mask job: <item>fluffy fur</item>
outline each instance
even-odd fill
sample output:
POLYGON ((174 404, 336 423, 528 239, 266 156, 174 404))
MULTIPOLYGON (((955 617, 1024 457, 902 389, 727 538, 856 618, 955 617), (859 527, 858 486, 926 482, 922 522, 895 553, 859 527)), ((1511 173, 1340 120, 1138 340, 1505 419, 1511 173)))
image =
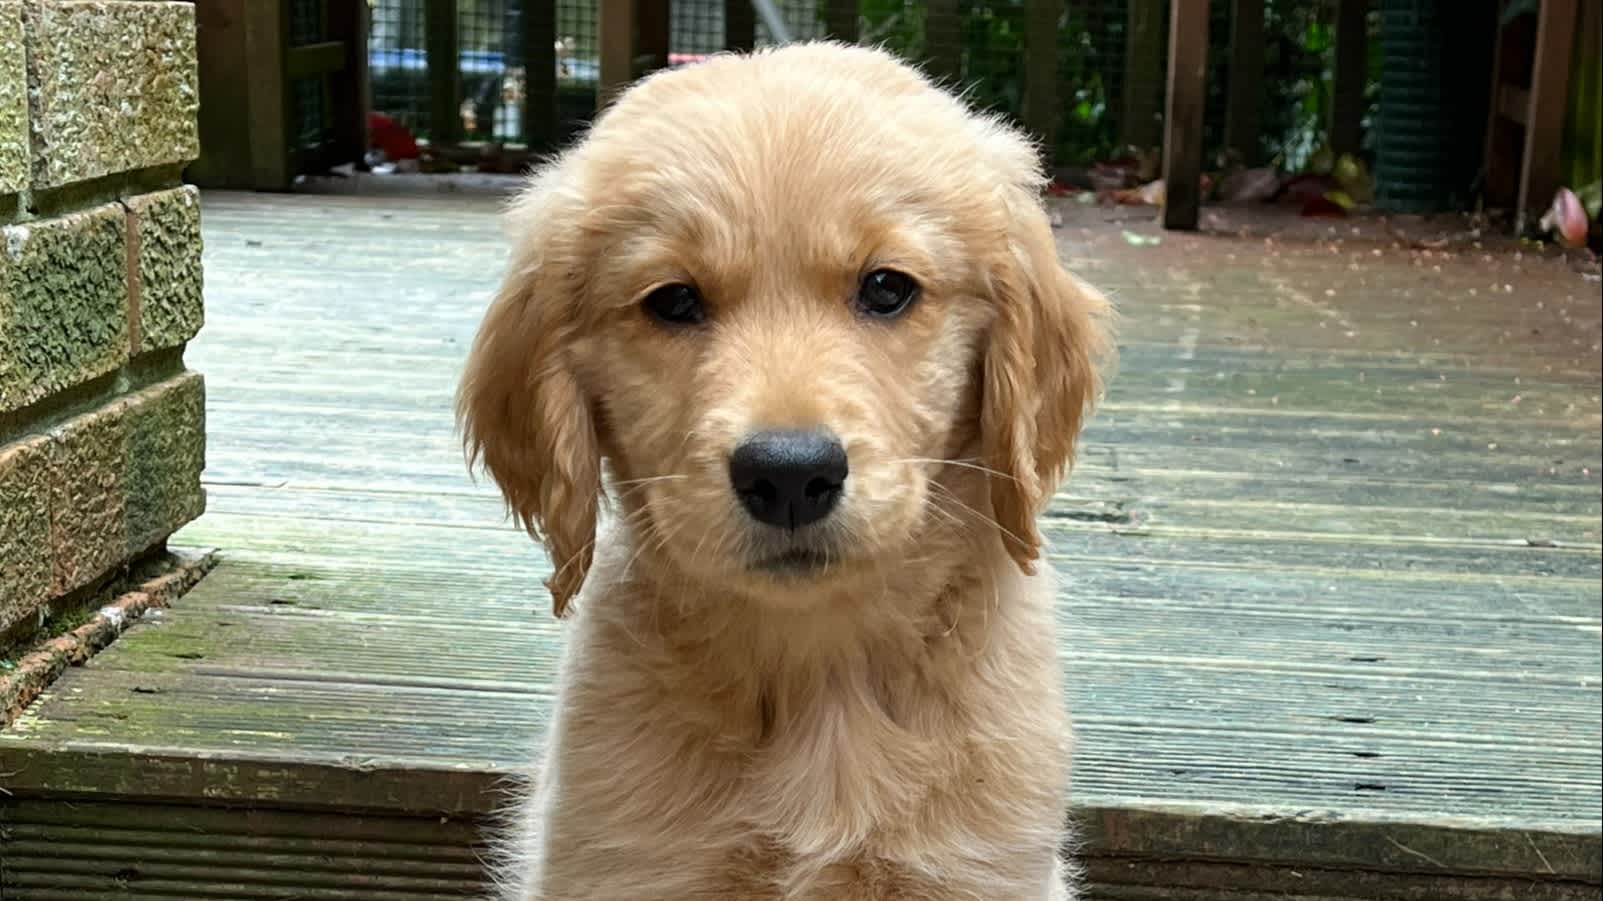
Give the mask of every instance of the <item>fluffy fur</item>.
POLYGON ((1104 298, 1062 268, 1039 194, 1044 179, 1032 144, 998 120, 978 116, 916 72, 877 50, 817 43, 708 61, 648 78, 617 99, 580 144, 540 169, 510 208, 514 258, 471 352, 458 409, 469 449, 499 484, 514 514, 550 550, 555 613, 570 618, 558 700, 540 771, 518 811, 502 874, 507 901, 1056 901, 1070 897, 1062 855, 1070 745, 1054 637, 1053 590, 1035 519, 1069 464, 1109 349, 1104 298), (839 508, 804 539, 830 562, 809 576, 774 575, 751 562, 798 539, 749 520, 729 487, 728 456, 742 436, 762 427, 832 428, 848 450, 851 470, 839 508), (864 272, 888 266, 916 277, 923 295, 896 321, 867 320, 851 302, 864 272), (704 325, 670 329, 641 310, 641 299, 658 285, 694 283, 708 304, 704 325))

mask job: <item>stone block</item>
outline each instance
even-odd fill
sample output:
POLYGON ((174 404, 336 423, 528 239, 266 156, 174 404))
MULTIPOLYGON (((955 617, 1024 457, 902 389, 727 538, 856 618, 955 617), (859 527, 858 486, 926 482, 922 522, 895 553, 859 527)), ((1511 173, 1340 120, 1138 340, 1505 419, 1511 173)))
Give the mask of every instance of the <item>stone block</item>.
POLYGON ((108 204, 79 213, 0 228, 0 413, 12 411, 120 367, 127 359, 129 349, 125 210, 118 204, 108 204))
POLYGON ((50 432, 50 555, 53 561, 52 595, 65 593, 96 580, 124 562, 152 547, 205 510, 200 476, 204 463, 204 397, 202 377, 187 371, 70 420, 50 432))
POLYGON ((198 76, 194 6, 184 2, 88 2, 84 0, 52 0, 26 4, 29 89, 32 95, 32 187, 38 190, 146 167, 186 162, 198 156, 198 76))
POLYGON ((41 435, 0 446, 0 633, 25 620, 39 609, 49 597, 52 577, 50 557, 47 552, 50 542, 48 458, 48 440, 41 435))
POLYGON ((29 184, 29 137, 26 56, 24 46, 22 0, 0 0, 0 194, 15 193, 29 184))
POLYGON ((124 403, 118 401, 72 419, 51 432, 50 463, 50 538, 48 546, 53 569, 51 593, 55 597, 87 584, 106 573, 123 560, 126 548, 125 472, 127 456, 124 403))
POLYGON ((127 551, 130 556, 144 552, 205 511, 205 496, 200 481, 205 462, 205 409, 204 382, 200 375, 190 371, 130 397, 125 425, 128 437, 128 466, 124 482, 127 494, 127 551))
POLYGON ((176 189, 134 196, 125 201, 130 216, 131 246, 137 251, 137 281, 132 290, 138 315, 138 353, 181 345, 196 335, 203 323, 201 239, 199 191, 189 185, 176 189))

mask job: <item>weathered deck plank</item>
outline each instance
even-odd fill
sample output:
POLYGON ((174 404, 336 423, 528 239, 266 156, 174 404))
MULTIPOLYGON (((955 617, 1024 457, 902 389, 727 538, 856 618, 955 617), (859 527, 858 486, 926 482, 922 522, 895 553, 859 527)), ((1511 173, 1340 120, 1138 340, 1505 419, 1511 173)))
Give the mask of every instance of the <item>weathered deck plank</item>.
MULTIPOLYGON (((1295 889, 1307 897, 1581 897, 1599 884, 1601 579, 1598 306, 1595 289, 1538 260, 1374 253, 1370 247, 1276 247, 1175 234, 1145 250, 1093 233, 1073 233, 1067 251, 1124 308, 1123 364, 1109 401, 1089 428, 1081 465, 1045 520, 1059 574, 1066 685, 1079 728, 1076 797, 1097 884, 1106 897, 1257 898, 1295 889)), ((499 779, 531 758, 547 718, 561 632, 541 608, 542 556, 505 518, 492 487, 468 480, 451 422, 451 391, 505 245, 484 198, 305 198, 217 194, 206 196, 208 325, 188 361, 209 377, 208 513, 179 538, 222 548, 225 562, 191 595, 58 683, 0 741, 5 886, 26 901, 75 896, 137 870, 126 897, 326 897, 455 898, 476 883, 473 822, 500 800, 499 779), (252 825, 203 808, 209 803, 259 807, 252 825), (50 847, 84 849, 73 864, 54 863, 50 847), (126 854, 92 854, 108 840, 126 854), (327 856, 305 842, 327 835, 327 856)))

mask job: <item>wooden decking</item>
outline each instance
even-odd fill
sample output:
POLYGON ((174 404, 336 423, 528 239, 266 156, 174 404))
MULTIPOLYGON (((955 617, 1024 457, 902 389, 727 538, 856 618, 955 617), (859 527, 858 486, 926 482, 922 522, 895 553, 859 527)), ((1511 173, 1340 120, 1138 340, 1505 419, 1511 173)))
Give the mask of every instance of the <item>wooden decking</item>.
MULTIPOLYGON (((1122 899, 1596 898, 1600 881, 1600 413, 1598 288, 1556 264, 1502 254, 1424 254, 1366 244, 1294 246, 1171 233, 1149 247, 1070 219, 1064 251, 1124 308, 1121 374, 1089 433, 1081 465, 1047 520, 1062 585, 1063 654, 1080 737, 1075 796, 1096 895, 1122 899)), ((62 679, 0 741, 0 896, 7 901, 58 899, 445 899, 479 888, 478 824, 499 800, 498 779, 533 755, 547 715, 560 634, 537 587, 545 562, 504 519, 492 488, 469 481, 452 428, 450 393, 505 248, 488 198, 299 197, 206 195, 208 324, 187 359, 208 378, 208 513, 174 543, 219 548, 224 562, 189 595, 62 679)))

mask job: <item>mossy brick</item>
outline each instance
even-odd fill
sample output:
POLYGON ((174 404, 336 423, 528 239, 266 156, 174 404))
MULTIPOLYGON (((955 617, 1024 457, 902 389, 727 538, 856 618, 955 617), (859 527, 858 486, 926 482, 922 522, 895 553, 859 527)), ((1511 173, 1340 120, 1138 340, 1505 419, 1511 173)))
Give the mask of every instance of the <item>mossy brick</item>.
POLYGON ((44 189, 139 168, 186 162, 198 156, 198 80, 195 9, 190 2, 82 2, 74 0, 26 3, 29 90, 33 101, 31 124, 32 188, 44 189))
POLYGON ((128 458, 126 476, 127 549, 130 555, 143 553, 204 512, 205 497, 200 481, 205 462, 205 410, 204 381, 198 373, 187 372, 130 397, 126 423, 128 458))
POLYGON ((67 388, 117 369, 128 359, 128 304, 125 212, 119 204, 109 204, 78 213, 0 228, 0 414, 27 406, 67 388))
POLYGON ((50 524, 49 551, 52 562, 52 595, 60 595, 94 581, 122 561, 126 546, 126 516, 124 474, 126 457, 125 403, 118 401, 72 419, 50 431, 50 524))
POLYGON ((60 594, 89 583, 152 547, 205 510, 200 478, 204 463, 204 396, 202 376, 187 371, 71 419, 50 432, 50 555, 53 561, 52 594, 60 594))
POLYGON ((0 633, 23 621, 38 610, 50 596, 51 579, 49 517, 48 440, 40 435, 0 446, 0 633))
POLYGON ((0 0, 0 194, 15 193, 29 184, 29 136, 26 59, 23 25, 22 0, 0 0))
POLYGON ((181 345, 196 335, 203 323, 200 203, 198 191, 190 185, 176 189, 133 196, 125 199, 137 254, 138 353, 181 345))

